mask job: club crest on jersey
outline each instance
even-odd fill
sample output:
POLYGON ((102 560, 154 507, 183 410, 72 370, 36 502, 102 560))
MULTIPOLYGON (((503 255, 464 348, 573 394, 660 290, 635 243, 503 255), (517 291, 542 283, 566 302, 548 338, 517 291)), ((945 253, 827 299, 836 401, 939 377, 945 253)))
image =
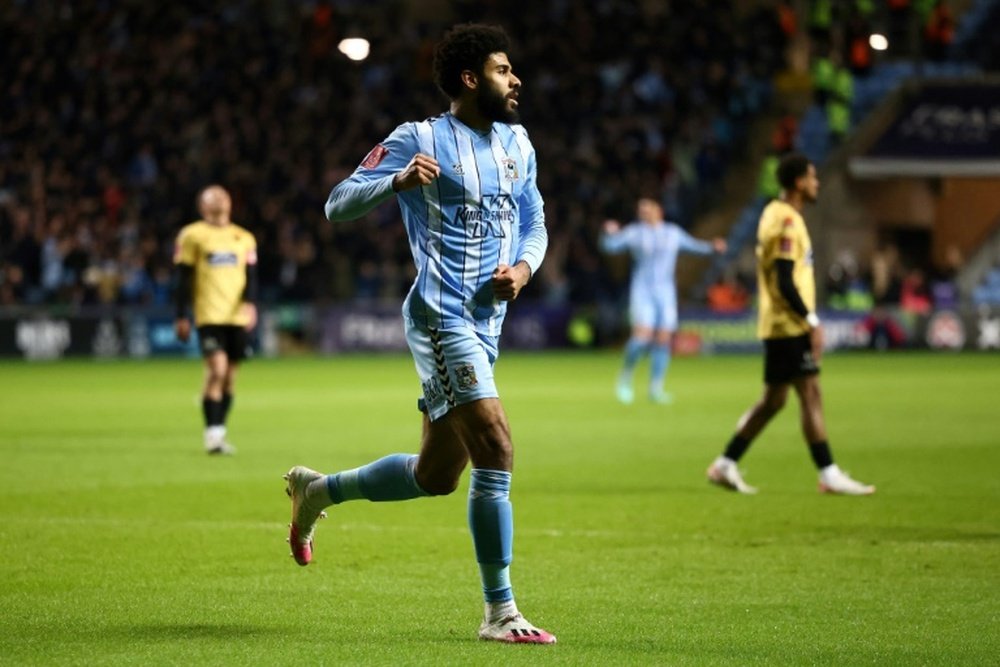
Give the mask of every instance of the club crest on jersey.
POLYGON ((506 158, 502 160, 502 164, 504 173, 504 178, 508 181, 514 181, 518 180, 519 176, 517 165, 514 159, 510 158, 506 158))
POLYGON ((452 165, 452 167, 454 174, 460 176, 464 176, 464 171, 461 162, 457 162, 452 165))
POLYGON ((478 380, 476 375, 475 368, 472 363, 465 363, 457 366, 453 369, 458 389, 464 391, 468 390, 478 385, 478 380))
POLYGON ((361 162, 360 166, 369 169, 373 169, 378 166, 388 153, 388 149, 381 144, 377 144, 361 162))

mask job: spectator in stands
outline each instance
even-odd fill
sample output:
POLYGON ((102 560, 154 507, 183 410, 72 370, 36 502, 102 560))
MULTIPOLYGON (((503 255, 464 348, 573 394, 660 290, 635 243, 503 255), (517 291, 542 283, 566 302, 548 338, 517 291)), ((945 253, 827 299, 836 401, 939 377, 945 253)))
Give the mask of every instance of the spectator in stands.
POLYGON ((900 277, 901 273, 898 248, 893 243, 882 243, 872 255, 871 260, 871 278, 872 292, 876 304, 898 304, 900 295, 900 277))
POLYGON ((956 281, 957 275, 963 263, 963 258, 960 248, 953 243, 945 250, 944 266, 940 268, 931 283, 930 290, 935 310, 953 309, 958 306, 960 295, 956 281))
MULTIPOLYGON (((595 231, 572 226, 575 219, 598 219, 636 199, 651 164, 659 187, 669 192, 670 214, 685 225, 708 203, 737 150, 750 116, 761 111, 770 93, 770 76, 783 68, 788 16, 769 7, 753 12, 740 24, 733 2, 707 3, 534 3, 513 12, 495 3, 451 3, 454 16, 426 14, 427 26, 412 30, 404 13, 387 12, 377 3, 269 3, 259 12, 255 3, 226 2, 198 11, 183 3, 162 7, 141 3, 60 3, 0 3, 5 39, 0 40, 0 73, 6 96, 0 112, 0 260, 6 267, 6 298, 19 303, 43 301, 41 254, 53 216, 63 215, 63 230, 49 246, 50 279, 55 280, 55 251, 63 252, 64 286, 47 297, 61 302, 120 301, 119 257, 138 239, 153 238, 155 249, 139 251, 148 276, 170 259, 174 235, 186 221, 183 202, 193 199, 203 183, 223 179, 231 185, 236 215, 268 250, 261 258, 262 295, 280 299, 282 268, 295 268, 294 292, 306 298, 350 298, 361 260, 374 262, 382 291, 404 284, 409 251, 405 238, 392 235, 373 257, 355 254, 354 229, 338 229, 321 239, 317 232, 315 193, 327 191, 371 136, 383 136, 393 128, 383 109, 403 104, 417 115, 435 113, 439 102, 428 90, 430 33, 451 20, 501 20, 527 38, 517 60, 531 63, 532 94, 547 103, 530 106, 527 118, 541 162, 554 166, 539 175, 550 219, 587 243, 595 231), (374 49, 365 64, 351 63, 335 49, 346 24, 365 25, 374 49), (292 219, 296 235, 310 235, 320 270, 301 271, 308 249, 293 244, 280 256, 283 219, 292 219), (138 225, 124 236, 117 233, 130 219, 138 225)), ((528 297, 548 293, 544 275, 530 285, 528 297)), ((550 274, 560 280, 573 270, 568 266, 550 274)), ((151 281, 141 301, 156 300, 151 281)), ((594 292, 570 286, 573 298, 594 292)), ((371 213, 377 218, 397 215, 388 209, 371 213)))
POLYGON ((868 335, 868 346, 872 349, 883 350, 901 347, 905 345, 906 335, 903 329, 895 320, 885 306, 876 305, 868 316, 861 322, 860 326, 868 335))
POLYGON ((912 268, 906 274, 901 283, 900 296, 900 307, 903 312, 919 315, 926 315, 930 313, 932 308, 931 296, 924 271, 919 268, 912 268))
POLYGON ((713 312, 722 313, 739 313, 744 311, 748 308, 750 301, 749 294, 745 287, 741 284, 733 270, 727 270, 707 291, 708 306, 713 312))
POLYGON ((833 145, 839 144, 846 136, 851 128, 851 107, 854 95, 854 85, 853 76, 848 68, 841 63, 836 62, 830 95, 826 104, 826 112, 831 141, 833 145))
POLYGON ((843 310, 853 312, 868 312, 872 309, 874 302, 871 292, 866 280, 860 275, 857 258, 851 250, 842 250, 828 270, 826 290, 829 307, 836 310, 843 310))
POLYGON ((758 176, 757 197, 768 200, 776 198, 780 193, 780 185, 777 178, 777 168, 780 161, 780 155, 773 151, 767 154, 762 162, 758 176))
POLYGON ((815 103, 821 106, 825 106, 832 95, 837 58, 835 53, 819 53, 813 60, 811 68, 812 85, 815 103))
POLYGON ((933 60, 944 60, 954 39, 955 29, 955 20, 950 6, 947 0, 937 0, 926 19, 924 26, 924 42, 926 55, 933 60))

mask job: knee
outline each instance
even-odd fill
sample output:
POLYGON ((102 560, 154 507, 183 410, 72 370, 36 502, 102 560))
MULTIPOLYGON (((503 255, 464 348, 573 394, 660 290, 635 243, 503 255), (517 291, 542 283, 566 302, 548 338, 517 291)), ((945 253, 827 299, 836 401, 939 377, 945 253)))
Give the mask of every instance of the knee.
POLYGON ((215 368, 210 368, 206 374, 206 380, 209 385, 221 388, 224 388, 226 384, 226 374, 225 372, 215 368))
POLYGON ((761 411, 770 416, 773 416, 782 410, 786 401, 786 396, 782 395, 773 395, 764 398, 761 403, 761 411))
POLYGON ((513 454, 513 449, 509 427, 507 420, 499 416, 495 416, 481 425, 481 429, 477 435, 477 447, 482 456, 495 461, 511 461, 513 454))
POLYGON ((434 474, 421 477, 418 473, 417 481, 423 491, 432 496, 444 496, 452 494, 457 488, 459 483, 459 477, 455 476, 440 474, 434 474))
POLYGON ((818 384, 812 383, 806 389, 803 393, 803 399, 805 404, 811 406, 819 406, 822 401, 822 395, 821 390, 818 384))
POLYGON ((415 481, 424 492, 431 496, 444 496, 449 495, 457 489, 464 466, 452 465, 421 465, 426 459, 421 457, 414 472, 415 481))

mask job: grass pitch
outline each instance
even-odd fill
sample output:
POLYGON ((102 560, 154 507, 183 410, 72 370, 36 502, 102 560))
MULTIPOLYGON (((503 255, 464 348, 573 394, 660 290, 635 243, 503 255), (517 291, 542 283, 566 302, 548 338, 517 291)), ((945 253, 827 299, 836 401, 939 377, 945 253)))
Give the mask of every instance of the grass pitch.
POLYGON ((295 463, 329 471, 360 465, 385 453, 416 450, 419 420, 412 362, 404 356, 254 361, 243 370, 229 428, 239 456, 211 459, 201 452, 198 361, 3 363, 0 372, 0 665, 204 664, 553 665, 995 664, 1000 645, 1000 355, 834 355, 826 358, 823 379, 832 449, 842 467, 879 487, 874 498, 820 497, 792 401, 742 462, 749 482, 762 488, 756 498, 730 494, 705 484, 704 469, 729 438, 738 415, 758 396, 762 362, 754 356, 675 360, 667 385, 677 397, 674 406, 619 405, 611 399, 618 354, 502 355, 497 379, 512 423, 517 453, 512 495, 516 522, 513 579, 521 611, 560 638, 554 647, 500 646, 476 641, 482 595, 465 520, 465 484, 452 497, 379 504, 355 501, 333 509, 317 531, 315 564, 299 569, 289 557, 285 539, 289 511, 280 475, 295 463))

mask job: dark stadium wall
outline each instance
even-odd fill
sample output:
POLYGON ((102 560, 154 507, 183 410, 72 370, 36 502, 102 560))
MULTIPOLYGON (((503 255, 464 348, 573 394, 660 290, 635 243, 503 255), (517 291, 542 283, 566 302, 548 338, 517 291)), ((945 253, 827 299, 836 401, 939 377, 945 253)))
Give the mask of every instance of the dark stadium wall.
POLYGON ((932 255, 935 265, 944 266, 948 249, 955 245, 964 257, 970 257, 1000 226, 1000 178, 949 178, 942 181, 934 220, 932 242, 932 255))

